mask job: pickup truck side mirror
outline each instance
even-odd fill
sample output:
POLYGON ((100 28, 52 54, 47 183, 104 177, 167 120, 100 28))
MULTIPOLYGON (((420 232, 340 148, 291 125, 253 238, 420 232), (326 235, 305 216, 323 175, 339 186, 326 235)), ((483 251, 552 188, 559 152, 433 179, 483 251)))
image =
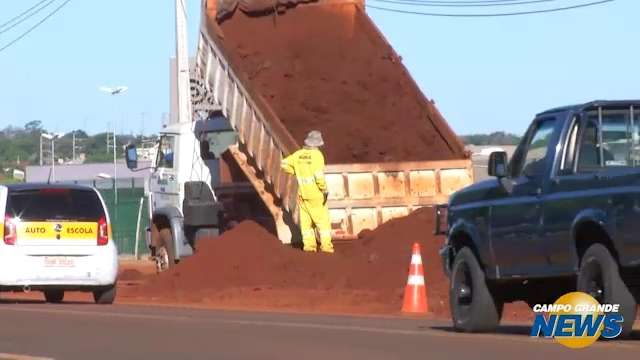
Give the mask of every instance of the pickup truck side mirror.
POLYGON ((488 166, 488 175, 493 176, 498 178, 502 178, 506 176, 507 171, 507 153, 503 151, 497 151, 491 153, 489 157, 488 166))
POLYGON ((125 156, 127 168, 131 170, 136 169, 138 165, 137 162, 137 150, 135 145, 134 144, 130 144, 125 147, 125 156))

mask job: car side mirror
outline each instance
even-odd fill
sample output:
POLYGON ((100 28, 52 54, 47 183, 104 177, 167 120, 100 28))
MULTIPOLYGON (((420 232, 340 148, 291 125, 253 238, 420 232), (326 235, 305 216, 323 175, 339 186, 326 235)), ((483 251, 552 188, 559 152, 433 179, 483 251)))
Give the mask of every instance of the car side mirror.
POLYGON ((507 153, 503 151, 497 151, 491 153, 489 157, 488 166, 488 175, 493 176, 498 178, 502 178, 506 176, 507 170, 507 153))
POLYGON ((136 169, 138 165, 137 162, 137 150, 135 145, 134 144, 130 144, 125 147, 125 156, 127 168, 131 170, 136 169))

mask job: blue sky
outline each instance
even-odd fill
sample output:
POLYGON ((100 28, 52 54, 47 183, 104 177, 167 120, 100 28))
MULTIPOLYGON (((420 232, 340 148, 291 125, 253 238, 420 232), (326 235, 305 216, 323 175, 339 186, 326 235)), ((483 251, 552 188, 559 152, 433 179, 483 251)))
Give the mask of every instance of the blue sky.
MULTIPOLYGON (((492 18, 445 18, 398 14, 369 9, 368 13, 399 54, 423 91, 434 100, 455 131, 462 134, 500 130, 521 133, 536 112, 555 106, 597 99, 640 98, 640 28, 639 23, 640 1, 618 0, 601 6, 545 15, 492 18)), ((103 132, 115 116, 119 132, 140 133, 143 127, 146 134, 159 131, 162 115, 169 110, 169 59, 175 52, 173 0, 135 0, 83 1, 75 0, 26 38, 0 53, 0 128, 8 125, 21 126, 31 120, 41 120, 48 129, 61 132, 83 127, 91 133, 103 132), (113 99, 97 90, 100 85, 122 85, 130 87, 126 95, 113 99)), ((0 1, 0 24, 37 1, 0 1)), ((199 21, 200 0, 188 0, 191 51, 194 51, 199 21)), ((0 35, 0 48, 33 23, 29 23, 0 35)), ((586 1, 558 0, 555 4, 569 5, 586 1)), ((450 9, 415 8, 420 11, 454 11, 450 9)), ((371 5, 393 6, 370 1, 371 5)), ((472 13, 475 9, 459 10, 472 13)))

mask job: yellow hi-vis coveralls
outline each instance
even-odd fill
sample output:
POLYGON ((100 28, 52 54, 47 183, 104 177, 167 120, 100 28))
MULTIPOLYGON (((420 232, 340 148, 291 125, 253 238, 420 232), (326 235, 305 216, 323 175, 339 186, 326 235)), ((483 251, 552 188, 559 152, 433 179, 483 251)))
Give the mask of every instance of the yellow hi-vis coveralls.
POLYGON ((333 252, 333 246, 331 240, 331 229, 329 212, 324 200, 324 194, 327 193, 327 187, 324 175, 324 157, 320 150, 313 148, 303 148, 283 159, 281 166, 286 173, 296 176, 298 187, 298 196, 299 220, 303 241, 303 251, 316 251, 316 238, 313 226, 317 228, 320 234, 321 251, 326 252, 333 252))

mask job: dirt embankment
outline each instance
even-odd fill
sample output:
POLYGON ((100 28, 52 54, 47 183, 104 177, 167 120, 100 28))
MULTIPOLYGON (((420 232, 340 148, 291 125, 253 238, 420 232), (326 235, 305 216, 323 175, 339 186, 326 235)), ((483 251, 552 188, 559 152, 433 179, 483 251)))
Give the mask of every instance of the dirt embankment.
MULTIPOLYGON (((406 283, 412 243, 417 242, 421 244, 430 311, 437 317, 449 317, 448 282, 443 273, 438 255, 443 238, 433 236, 433 209, 421 209, 408 216, 387 222, 374 231, 363 233, 361 239, 348 244, 336 244, 337 251, 334 255, 304 253, 298 250, 284 246, 272 235, 255 223, 247 221, 216 239, 211 239, 200 246, 196 255, 186 259, 168 272, 148 277, 144 285, 123 288, 119 295, 122 300, 207 306, 227 308, 242 308, 320 312, 324 311, 350 313, 398 314, 401 308, 403 291, 406 283)), ((528 308, 519 306, 506 306, 507 318, 527 318, 528 308)))
POLYGON ((351 4, 334 4, 330 5, 300 5, 283 13, 257 16, 237 11, 219 24, 220 29, 212 29, 211 34, 222 34, 221 40, 232 60, 232 65, 247 78, 252 87, 269 105, 297 142, 301 144, 307 132, 316 129, 323 131, 326 145, 324 149, 328 163, 434 160, 460 159, 464 156, 461 144, 433 104, 423 96, 391 47, 377 31, 365 12, 351 4))

